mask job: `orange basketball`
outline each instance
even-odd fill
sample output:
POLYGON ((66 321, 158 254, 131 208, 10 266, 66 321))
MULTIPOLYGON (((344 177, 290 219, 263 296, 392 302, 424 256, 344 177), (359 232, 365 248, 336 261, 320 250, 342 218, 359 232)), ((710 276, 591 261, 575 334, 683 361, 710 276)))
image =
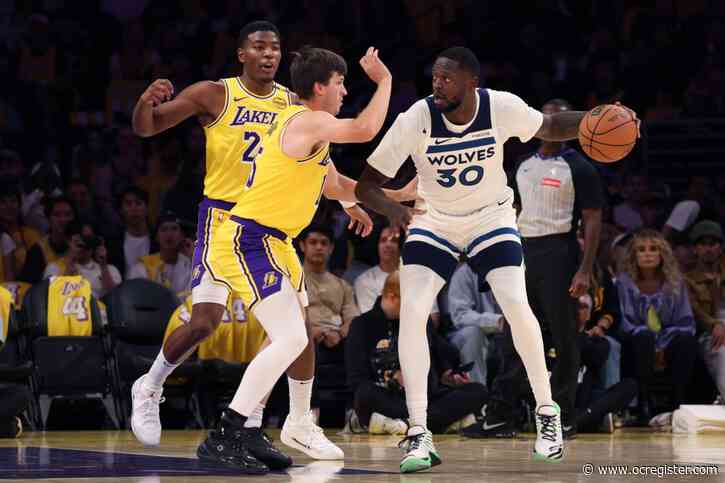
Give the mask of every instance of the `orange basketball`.
POLYGON ((617 105, 600 105, 588 112, 581 121, 579 126, 578 137, 581 146, 585 153, 591 158, 601 162, 608 163, 619 161, 631 152, 636 142, 638 132, 636 118, 626 109, 617 105))

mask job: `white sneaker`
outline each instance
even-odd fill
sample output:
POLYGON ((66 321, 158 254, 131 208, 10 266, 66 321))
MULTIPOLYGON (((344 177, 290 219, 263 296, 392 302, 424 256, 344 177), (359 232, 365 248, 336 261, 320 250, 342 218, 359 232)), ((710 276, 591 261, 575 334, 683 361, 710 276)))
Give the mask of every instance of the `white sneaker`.
POLYGON ((400 469, 401 473, 408 473, 422 471, 429 469, 433 466, 441 464, 441 460, 434 446, 431 432, 421 426, 414 426, 407 430, 406 437, 398 445, 407 451, 400 463, 400 469))
POLYGON ((144 445, 153 446, 159 445, 162 429, 159 414, 159 405, 165 400, 162 396, 163 390, 157 391, 150 391, 144 387, 143 381, 146 376, 145 374, 135 381, 132 387, 132 409, 131 424, 132 430, 137 439, 144 445))
POLYGON ((537 436, 534 448, 534 458, 539 460, 554 461, 560 460, 564 454, 561 415, 561 411, 557 403, 553 403, 553 405, 542 405, 537 408, 535 416, 537 431, 537 436))
POLYGON ((407 423, 400 419, 395 419, 387 417, 377 412, 373 412, 370 418, 369 427, 369 434, 403 435, 407 433, 408 427, 407 423))
POLYGON ((312 413, 308 412, 304 416, 297 420, 292 420, 288 414, 284 423, 280 437, 282 442, 286 445, 292 448, 300 451, 315 459, 322 460, 336 460, 343 459, 344 455, 343 451, 329 440, 324 434, 323 430, 314 423, 312 413))

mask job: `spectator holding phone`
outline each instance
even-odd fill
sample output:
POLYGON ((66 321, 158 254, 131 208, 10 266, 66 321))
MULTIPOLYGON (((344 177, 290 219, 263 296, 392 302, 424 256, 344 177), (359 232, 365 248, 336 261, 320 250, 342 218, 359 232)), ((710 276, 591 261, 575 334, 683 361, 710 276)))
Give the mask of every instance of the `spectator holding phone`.
POLYGON ((68 253, 62 258, 51 263, 46 268, 42 278, 49 278, 53 276, 66 276, 81 275, 90 282, 93 294, 98 300, 105 295, 121 282, 122 278, 117 268, 107 262, 107 252, 103 238, 95 235, 93 228, 89 225, 71 221, 66 230, 66 234, 69 240, 69 246, 68 253))
MULTIPOLYGON (((382 296, 377 299, 372 309, 353 320, 347 340, 345 359, 349 387, 354 392, 354 408, 360 424, 374 434, 404 434, 407 429, 406 420, 408 416, 404 391, 405 383, 400 368, 397 349, 400 306, 400 293, 399 276, 397 271, 390 274, 385 281, 382 296)), ((435 433, 442 433, 455 422, 466 420, 473 421, 472 414, 479 414, 487 399, 487 391, 482 384, 471 382, 467 371, 472 365, 460 366, 458 351, 441 336, 432 330, 432 325, 429 320, 428 336, 431 365, 428 387, 430 405, 428 411, 428 427, 435 433)))

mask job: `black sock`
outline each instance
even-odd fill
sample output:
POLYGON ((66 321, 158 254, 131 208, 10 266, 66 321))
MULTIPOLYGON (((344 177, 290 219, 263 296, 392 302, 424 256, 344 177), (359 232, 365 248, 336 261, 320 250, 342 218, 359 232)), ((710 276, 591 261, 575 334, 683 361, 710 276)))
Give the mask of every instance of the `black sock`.
POLYGON ((236 428, 242 428, 247 420, 247 417, 242 415, 231 408, 227 408, 227 409, 223 411, 221 419, 221 426, 228 426, 236 428))

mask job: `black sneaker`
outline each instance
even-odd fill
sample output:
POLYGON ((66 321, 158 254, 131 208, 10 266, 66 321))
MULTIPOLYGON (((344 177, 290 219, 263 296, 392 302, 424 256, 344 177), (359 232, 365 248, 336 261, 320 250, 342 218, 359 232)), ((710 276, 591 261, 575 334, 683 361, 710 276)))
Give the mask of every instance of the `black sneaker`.
POLYGON ((497 410, 493 405, 487 405, 484 410, 484 414, 483 419, 461 430, 461 434, 466 437, 479 439, 486 438, 512 438, 516 436, 516 430, 511 417, 503 412, 497 410))
POLYGON ((254 457, 241 441, 229 435, 225 435, 218 431, 210 431, 205 441, 201 443, 197 450, 197 455, 200 460, 222 465, 239 471, 244 474, 254 474, 259 475, 269 473, 269 467, 254 457))
POLYGON ((257 459, 265 464, 272 470, 280 470, 285 469, 291 466, 293 462, 291 458, 273 446, 271 438, 259 428, 234 428, 230 433, 234 439, 238 441, 257 459))

